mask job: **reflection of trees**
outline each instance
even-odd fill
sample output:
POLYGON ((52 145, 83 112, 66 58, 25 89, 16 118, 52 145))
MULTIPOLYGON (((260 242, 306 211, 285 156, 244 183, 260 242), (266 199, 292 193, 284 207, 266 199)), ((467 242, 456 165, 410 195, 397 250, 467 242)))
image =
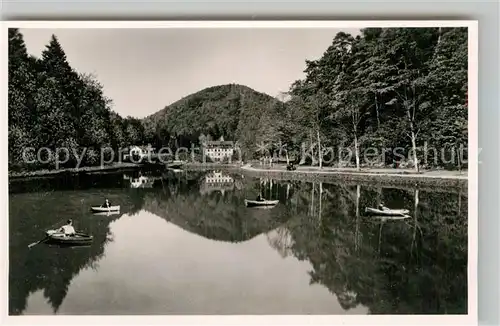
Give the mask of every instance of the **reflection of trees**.
MULTIPOLYGON (((9 313, 14 315, 21 314, 26 308, 27 298, 29 294, 41 289, 56 313, 67 294, 69 285, 72 279, 84 268, 97 268, 97 262, 104 256, 104 247, 113 240, 109 228, 109 223, 120 217, 120 215, 102 216, 93 216, 88 210, 82 211, 82 206, 94 201, 91 193, 80 192, 78 196, 71 192, 54 192, 48 195, 40 196, 32 194, 19 194, 11 196, 9 200, 10 212, 9 276, 9 313), (43 244, 28 249, 27 245, 43 236, 43 229, 52 224, 57 224, 61 216, 74 218, 77 229, 87 231, 95 237, 91 246, 78 248, 51 246, 43 244), (63 204, 54 207, 55 201, 63 204), (34 229, 41 232, 33 234, 34 229)), ((108 191, 107 194, 111 201, 122 206, 122 213, 135 209, 129 203, 134 201, 122 192, 108 191)))
POLYGON ((286 227, 282 226, 277 228, 266 234, 267 240, 271 247, 277 250, 280 256, 284 258, 292 254, 291 249, 290 249, 293 243, 293 240, 289 231, 286 227))
POLYGON ((342 307, 349 309, 361 304, 368 306, 372 314, 411 313, 467 313, 467 222, 466 201, 454 194, 424 192, 417 190, 412 191, 323 184, 323 192, 327 197, 312 197, 314 184, 303 184, 296 188, 293 196, 297 198, 301 206, 294 217, 285 225, 292 237, 289 247, 272 244, 282 252, 290 249, 298 259, 311 261, 313 269, 310 273, 312 283, 321 283, 337 296, 342 307), (382 221, 361 215, 364 207, 376 205, 382 199, 389 207, 410 208, 412 218, 402 221, 382 221), (310 212, 321 206, 321 223, 310 217, 310 212))
MULTIPOLYGON (((240 186, 223 194, 213 192, 200 197, 199 190, 202 178, 207 172, 173 174, 167 171, 152 189, 127 189, 105 193, 113 204, 122 205, 122 212, 135 212, 145 209, 188 231, 212 239, 223 241, 245 241, 265 232, 269 243, 283 257, 291 255, 311 263, 310 282, 321 284, 335 294, 343 308, 347 310, 361 304, 370 308, 371 313, 463 313, 467 311, 467 195, 423 190, 394 189, 354 185, 267 180, 235 179, 240 186), (383 221, 363 216, 364 207, 377 205, 381 200, 389 207, 411 209, 411 218, 404 221, 383 221), (245 208, 244 198, 254 198, 263 191, 265 197, 280 199, 280 205, 267 210, 245 208)), ((41 288, 56 312, 65 298, 71 280, 83 268, 97 268, 107 242, 112 240, 108 224, 118 216, 86 217, 82 207, 102 198, 103 192, 93 190, 89 192, 67 193, 47 192, 43 197, 16 195, 10 197, 10 292, 9 313, 18 315, 25 310, 27 295, 41 288), (28 251, 27 244, 38 239, 26 239, 25 234, 33 234, 33 230, 53 223, 62 216, 78 216, 81 228, 89 231, 96 237, 91 247, 76 250, 53 248, 41 244, 28 251), (55 201, 64 203, 57 214, 49 214, 55 201), (84 202, 80 201, 82 196, 88 196, 84 202)), ((110 177, 112 185, 119 181, 110 177)), ((126 188, 120 175, 121 185, 126 188)))
POLYGON ((186 187, 172 185, 175 189, 171 192, 153 192, 146 194, 144 208, 149 211, 177 225, 191 233, 195 233, 214 240, 237 242, 249 240, 257 235, 264 233, 279 226, 287 216, 283 207, 278 206, 272 209, 268 210, 246 208, 244 204, 245 195, 244 191, 234 191, 222 194, 215 192, 201 196, 196 189, 197 185, 186 187))
POLYGON ((129 182, 128 180, 124 180, 122 174, 112 173, 87 173, 83 172, 78 174, 66 173, 61 173, 55 176, 30 178, 28 179, 17 179, 9 180, 9 194, 20 193, 32 193, 51 192, 55 189, 60 191, 65 190, 76 190, 99 189, 115 189, 122 188, 124 184, 129 182))

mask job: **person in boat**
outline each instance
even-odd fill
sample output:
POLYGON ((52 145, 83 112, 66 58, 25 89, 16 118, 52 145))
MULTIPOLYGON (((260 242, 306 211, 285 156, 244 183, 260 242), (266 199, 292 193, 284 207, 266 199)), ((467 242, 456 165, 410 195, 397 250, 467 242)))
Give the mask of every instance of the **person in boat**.
POLYGON ((256 201, 265 201, 265 199, 259 194, 256 199, 256 201))
POLYGON ((75 234, 76 232, 72 224, 72 220, 70 219, 69 219, 66 224, 61 227, 61 228, 57 231, 62 233, 66 236, 70 236, 75 234))
POLYGON ((385 207, 383 203, 381 203, 378 205, 378 209, 379 209, 383 211, 390 210, 386 207, 385 207))
POLYGON ((106 197, 105 202, 102 206, 104 208, 110 208, 111 206, 111 204, 107 198, 106 197))

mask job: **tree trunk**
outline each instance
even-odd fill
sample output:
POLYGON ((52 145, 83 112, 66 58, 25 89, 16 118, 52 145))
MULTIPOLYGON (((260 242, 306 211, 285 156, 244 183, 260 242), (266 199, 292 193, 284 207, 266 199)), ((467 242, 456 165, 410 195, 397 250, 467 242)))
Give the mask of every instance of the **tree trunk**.
POLYGON ((290 185, 291 184, 287 183, 286 197, 287 201, 289 199, 290 185))
POLYGON ((407 112, 407 116, 409 121, 411 137, 412 148, 413 154, 413 159, 416 172, 419 172, 419 167, 416 148, 417 150, 416 143, 416 134, 415 134, 413 118, 410 112, 410 108, 406 108, 407 112))
POLYGON ((317 165, 316 164, 317 162, 314 153, 314 144, 313 140, 312 131, 310 130, 309 136, 311 147, 311 166, 317 165))
POLYGON ((377 98, 377 94, 375 91, 374 93, 375 107, 376 111, 377 125, 377 131, 380 127, 380 122, 379 111, 377 98))
POLYGON ((382 203, 382 197, 383 197, 382 193, 382 189, 381 187, 377 187, 377 191, 376 189, 377 195, 376 194, 377 198, 377 202, 378 204, 382 203))
POLYGON ((435 47, 434 54, 433 52, 433 57, 434 59, 436 55, 440 45, 441 41, 442 31, 442 27, 439 27, 438 32, 438 38, 437 43, 435 47))
POLYGON ((462 171, 461 166, 461 152, 458 148, 456 149, 457 155, 457 159, 459 171, 462 171))
POLYGON ((287 165, 289 165, 290 164, 289 159, 288 151, 286 151, 286 157, 287 165))
POLYGON ((358 141, 356 131, 355 132, 354 137, 355 149, 356 167, 357 170, 360 170, 360 161, 359 154, 358 141))
POLYGON ((419 172, 419 167, 417 155, 416 148, 416 137, 415 133, 413 129, 413 124, 411 121, 411 137, 412 145, 414 160, 414 164, 416 172, 419 172))
POLYGON ((322 166, 322 153, 320 137, 319 129, 318 127, 317 133, 318 149, 318 157, 319 167, 321 170, 322 166))

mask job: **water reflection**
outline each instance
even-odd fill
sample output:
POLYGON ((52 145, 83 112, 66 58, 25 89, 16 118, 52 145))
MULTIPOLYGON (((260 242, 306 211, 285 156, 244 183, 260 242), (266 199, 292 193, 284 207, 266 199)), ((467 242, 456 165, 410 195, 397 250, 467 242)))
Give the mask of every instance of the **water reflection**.
POLYGON ((228 174, 221 171, 212 171, 203 177, 200 187, 200 194, 204 195, 209 194, 215 191, 223 194, 227 191, 232 191, 235 186, 235 179, 228 174))
POLYGON ((449 193, 415 189, 380 188, 376 186, 297 182, 244 178, 239 174, 226 171, 202 171, 195 173, 165 171, 161 174, 137 172, 114 176, 121 182, 121 188, 88 188, 83 190, 19 193, 10 195, 10 235, 9 314, 48 313, 46 305, 58 314, 332 314, 353 313, 394 314, 467 313, 467 192, 449 193), (42 230, 68 216, 72 217, 77 227, 94 235, 95 241, 87 248, 62 248, 40 245, 29 250, 26 245, 39 239, 42 230), (389 207, 410 208, 410 218, 403 220, 380 219, 364 215, 364 207, 374 207, 382 201, 389 207), (120 215, 94 215, 88 211, 89 204, 101 201, 104 196, 123 207, 120 215), (245 208, 244 199, 259 195, 280 200, 279 204, 268 210, 245 208), (142 177, 150 187, 132 187, 132 180, 142 177))

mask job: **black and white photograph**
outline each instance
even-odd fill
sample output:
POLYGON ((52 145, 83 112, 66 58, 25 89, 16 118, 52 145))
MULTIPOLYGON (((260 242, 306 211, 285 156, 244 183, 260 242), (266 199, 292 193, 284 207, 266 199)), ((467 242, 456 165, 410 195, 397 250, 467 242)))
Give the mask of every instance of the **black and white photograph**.
POLYGON ((8 181, 5 258, 8 262, 6 292, 9 319, 30 316, 219 316, 242 315, 283 316, 291 315, 334 316, 338 322, 376 315, 437 315, 458 316, 454 323, 466 323, 468 316, 476 316, 477 222, 477 66, 477 21, 200 22, 10 22, 2 29, 6 37, 3 92, 7 102, 8 181))

